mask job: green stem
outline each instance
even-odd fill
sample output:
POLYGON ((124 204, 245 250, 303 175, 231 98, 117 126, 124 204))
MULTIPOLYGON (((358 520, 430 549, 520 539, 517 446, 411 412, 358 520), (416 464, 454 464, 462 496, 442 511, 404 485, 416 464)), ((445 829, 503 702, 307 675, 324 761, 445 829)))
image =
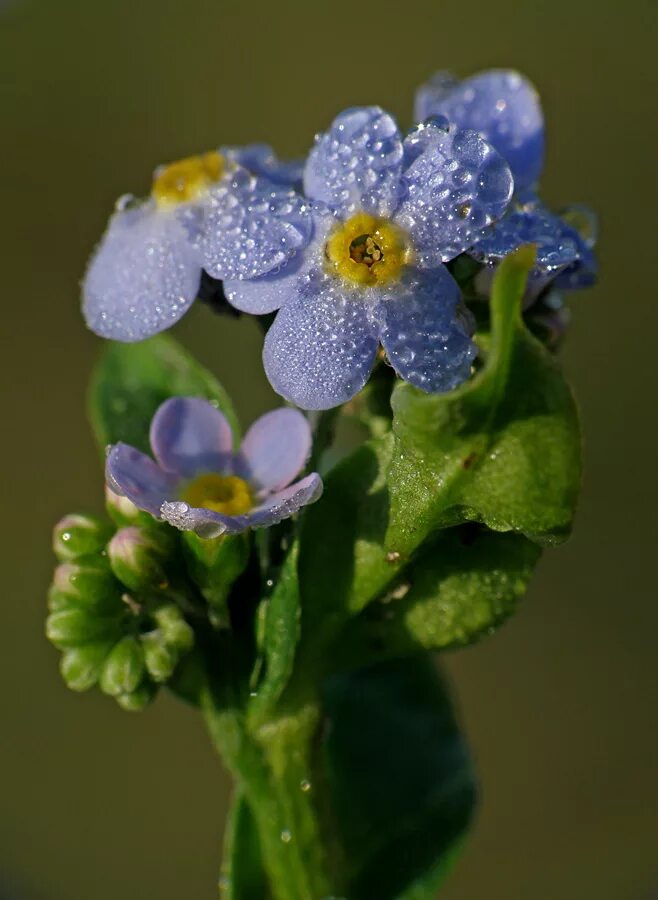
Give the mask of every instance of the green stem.
POLYGON ((249 734, 242 713, 234 707, 227 706, 221 697, 207 689, 202 697, 202 707, 213 743, 236 779, 256 823, 264 866, 268 875, 272 896, 278 900, 319 900, 334 894, 326 869, 325 851, 316 809, 314 805, 310 766, 311 747, 318 720, 317 708, 311 705, 288 711, 285 715, 261 725, 256 734, 249 734))

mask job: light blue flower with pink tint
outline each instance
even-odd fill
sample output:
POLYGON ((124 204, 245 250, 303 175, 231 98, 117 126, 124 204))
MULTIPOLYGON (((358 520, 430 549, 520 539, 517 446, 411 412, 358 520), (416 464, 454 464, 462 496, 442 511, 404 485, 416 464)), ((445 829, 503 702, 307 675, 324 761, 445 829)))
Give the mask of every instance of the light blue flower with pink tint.
POLYGON ((184 531, 192 531, 205 539, 272 525, 293 515, 305 506, 316 501, 322 493, 322 480, 316 472, 295 480, 303 470, 310 453, 312 440, 309 423, 300 411, 288 408, 278 409, 264 415, 249 428, 239 449, 234 451, 231 429, 225 416, 209 402, 198 398, 174 397, 164 402, 155 413, 150 427, 150 441, 154 459, 126 444, 120 443, 109 447, 106 464, 107 485, 114 493, 127 498, 140 509, 184 531))
MULTIPOLYGON (((303 184, 313 225, 304 244, 280 240, 263 220, 259 230, 240 229, 241 209, 253 202, 248 193, 226 185, 225 194, 233 194, 234 223, 225 204, 222 213, 208 217, 200 244, 207 273, 223 280, 226 297, 239 309, 256 315, 279 311, 266 337, 263 357, 267 375, 276 392, 304 409, 324 409, 346 402, 365 385, 380 345, 399 376, 426 391, 448 391, 468 377, 476 350, 460 313, 460 290, 444 264, 473 245, 504 212, 512 192, 512 177, 507 163, 478 133, 453 126, 445 119, 430 120, 403 137, 391 116, 378 107, 351 108, 340 114, 325 134, 319 135, 306 163, 303 184)), ((299 238, 302 229, 295 223, 295 237, 299 238)), ((297 211, 291 208, 289 221, 293 221, 297 211)))
POLYGON ((310 223, 303 199, 291 189, 301 176, 300 163, 281 162, 267 145, 256 144, 243 147, 228 147, 159 167, 155 172, 150 196, 142 201, 128 195, 120 199, 103 236, 91 259, 83 281, 83 311, 88 327, 102 337, 125 342, 139 341, 174 325, 188 310, 198 295, 202 272, 202 255, 196 241, 206 211, 221 209, 225 195, 223 188, 225 184, 249 185, 252 196, 252 209, 241 208, 243 222, 256 221, 254 228, 266 221, 271 232, 292 240, 294 225, 284 220, 277 231, 278 206, 287 213, 295 207, 302 209, 296 220, 302 222, 303 240, 310 223), (254 201, 255 195, 267 196, 265 203, 254 201), (303 223, 306 217, 309 221, 307 229, 303 223))

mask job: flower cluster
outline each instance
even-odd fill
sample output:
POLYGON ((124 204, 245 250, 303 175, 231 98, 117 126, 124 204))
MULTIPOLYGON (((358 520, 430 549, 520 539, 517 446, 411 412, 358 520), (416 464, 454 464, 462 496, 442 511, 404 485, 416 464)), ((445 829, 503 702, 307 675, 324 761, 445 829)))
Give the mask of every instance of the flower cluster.
MULTIPOLYGON (((590 284, 596 276, 594 217, 578 205, 557 216, 542 203, 536 190, 544 159, 544 123, 537 92, 523 76, 510 70, 490 70, 462 81, 440 72, 416 92, 415 126, 404 135, 390 115, 377 106, 347 109, 316 140, 305 161, 280 161, 266 144, 224 148, 157 168, 149 198, 122 197, 84 278, 84 313, 89 326, 101 336, 124 342, 140 341, 175 324, 210 282, 238 314, 275 315, 264 340, 263 363, 274 390, 303 410, 325 410, 347 402, 364 387, 378 359, 384 359, 400 377, 426 392, 448 392, 469 377, 477 349, 472 337, 473 319, 462 295, 459 259, 470 260, 470 297, 487 297, 493 271, 503 257, 525 243, 536 245, 536 264, 527 283, 526 307, 536 303, 535 325, 559 333, 564 312, 556 289, 574 289, 590 284)), ((283 408, 264 417, 251 428, 239 453, 233 454, 230 428, 220 412, 201 399, 172 397, 157 411, 150 432, 155 461, 123 443, 110 448, 106 465, 108 486, 154 516, 205 538, 271 524, 318 498, 322 488, 316 472, 293 484, 310 451, 311 431, 302 413, 283 408)))
POLYGON ((224 295, 237 310, 256 315, 278 312, 264 342, 264 366, 272 386, 282 397, 304 409, 325 409, 348 401, 365 385, 380 348, 398 375, 425 391, 447 392, 468 377, 476 352, 457 282, 445 264, 465 253, 483 266, 477 285, 486 292, 488 275, 501 258, 525 242, 537 244, 537 263, 529 281, 529 302, 550 285, 569 289, 591 284, 597 270, 592 250, 596 230, 590 213, 579 206, 555 216, 540 200, 536 191, 544 156, 544 125, 539 99, 531 84, 517 72, 492 70, 461 81, 441 72, 417 91, 415 113, 418 124, 404 136, 391 116, 377 106, 345 110, 317 140, 304 163, 281 162, 267 146, 227 147, 156 169, 149 199, 122 198, 84 280, 84 311, 89 326, 101 336, 122 341, 139 341, 176 323, 197 297, 202 272, 222 282, 224 295))

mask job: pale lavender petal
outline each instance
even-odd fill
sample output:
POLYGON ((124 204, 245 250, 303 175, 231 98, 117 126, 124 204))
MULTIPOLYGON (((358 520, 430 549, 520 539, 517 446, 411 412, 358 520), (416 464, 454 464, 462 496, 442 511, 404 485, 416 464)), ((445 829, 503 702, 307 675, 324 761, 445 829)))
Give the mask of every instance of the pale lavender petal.
POLYGON ((389 216, 397 205, 399 194, 399 182, 403 156, 401 136, 395 120, 380 108, 374 106, 348 109, 336 118, 327 132, 318 136, 314 147, 309 154, 304 174, 304 185, 307 195, 313 199, 324 201, 333 209, 346 216, 361 210, 376 215, 389 216))
POLYGON ((172 397, 160 405, 153 418, 150 431, 151 445, 154 455, 164 470, 189 478, 204 472, 223 472, 230 466, 232 451, 232 433, 226 417, 208 401, 192 397, 172 397))
POLYGON ((502 157, 477 133, 449 125, 445 119, 435 119, 420 125, 406 137, 404 144, 405 160, 402 180, 407 194, 396 211, 394 219, 410 234, 416 253, 416 264, 421 268, 433 268, 463 252, 485 234, 488 226, 504 214, 512 194, 513 182, 509 167, 502 157))
POLYGON ((270 412, 259 418, 249 429, 246 434, 236 460, 236 473, 240 475, 258 490, 270 492, 280 490, 290 483, 303 468, 310 454, 312 439, 310 426, 304 415, 296 409, 282 408, 270 412))
POLYGON ((312 473, 304 478, 268 497, 265 502, 248 514, 250 527, 267 527, 291 516, 305 506, 317 501, 321 496, 323 489, 323 483, 319 473, 312 473))
POLYGON ((322 493, 322 480, 316 472, 312 474, 268 498, 265 502, 246 515, 236 516, 223 515, 208 509, 191 507, 186 503, 178 501, 163 503, 160 512, 162 518, 178 529, 185 531, 192 531, 206 539, 217 537, 223 534, 238 533, 250 528, 267 527, 293 515, 304 506, 316 501, 322 493))
POLYGON ((296 298, 281 308, 265 339, 263 358, 266 373, 274 391, 303 409, 326 409, 348 401, 364 386, 371 370, 378 344, 377 338, 369 321, 365 291, 351 287, 331 276, 317 271, 296 298))
POLYGON ((129 499, 135 506, 159 518, 162 503, 177 495, 180 479, 172 473, 165 472, 149 457, 129 445, 118 443, 109 449, 106 461, 106 479, 108 487, 114 492, 129 499))
POLYGON ((391 364, 403 379, 428 392, 444 392, 454 388, 468 377, 476 349, 458 312, 460 288, 444 266, 427 273, 410 273, 405 280, 384 291, 374 313, 380 324, 380 338, 391 364))
POLYGON ((108 228, 91 260, 83 282, 83 311, 88 327, 102 337, 127 342, 139 341, 170 327, 182 317, 196 297, 201 275, 200 255, 190 244, 174 212, 158 210, 152 200, 133 208, 120 209, 112 216, 108 228))
POLYGON ((221 279, 248 279, 258 277, 278 269, 309 243, 312 229, 310 206, 303 197, 287 187, 277 185, 267 179, 254 177, 244 169, 239 168, 209 191, 204 210, 203 231, 197 242, 202 255, 203 267, 213 277, 221 279))

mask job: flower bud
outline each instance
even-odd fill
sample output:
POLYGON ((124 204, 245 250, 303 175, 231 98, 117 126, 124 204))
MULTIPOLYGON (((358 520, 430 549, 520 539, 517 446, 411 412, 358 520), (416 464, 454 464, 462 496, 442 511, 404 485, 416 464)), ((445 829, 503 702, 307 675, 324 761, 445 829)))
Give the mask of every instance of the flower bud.
POLYGON ((77 608, 103 615, 110 615, 122 610, 120 586, 114 578, 107 562, 102 556, 74 563, 68 562, 60 564, 55 571, 52 585, 49 594, 49 608, 53 610, 77 608))
POLYGON ((106 486, 105 491, 105 495, 106 509, 111 519, 120 527, 139 524, 145 520, 145 514, 140 511, 129 499, 116 493, 106 486))
POLYGON ((191 627, 185 620, 179 608, 173 604, 168 604, 158 609, 154 614, 154 618, 167 645, 181 653, 186 652, 192 648, 194 641, 194 633, 191 627))
POLYGON ((140 683, 144 673, 144 656, 142 646, 138 639, 133 636, 126 636, 116 643, 106 660, 100 678, 100 687, 104 693, 116 696, 133 692, 140 683))
POLYGON ((170 678, 178 661, 179 654, 177 649, 166 642, 164 635, 157 630, 142 636, 142 641, 146 668, 153 680, 159 683, 164 683, 170 678))
POLYGON ((60 649, 67 649, 106 640, 115 639, 120 632, 120 623, 117 617, 100 617, 86 610, 76 609, 63 609, 50 614, 46 621, 46 635, 53 644, 60 649))
POLYGON ((63 654, 60 664, 60 670, 63 678, 68 687, 75 691, 85 691, 92 687, 98 680, 102 667, 112 647, 112 642, 103 642, 105 643, 90 644, 69 649, 63 654))
POLYGON ((53 529, 53 550, 58 559, 63 562, 73 560, 79 557, 96 554, 101 551, 112 533, 112 528, 109 524, 103 523, 94 517, 77 514, 70 514, 61 519, 53 529))
POLYGON ((157 687, 150 682, 146 681, 138 686, 134 691, 127 693, 120 694, 116 696, 117 703, 126 711, 140 711, 146 707, 153 699, 157 691, 157 687))
POLYGON ((108 554, 112 571, 121 582, 133 591, 146 587, 164 586, 168 582, 163 565, 167 549, 158 542, 154 534, 134 526, 120 528, 108 544, 108 554))

